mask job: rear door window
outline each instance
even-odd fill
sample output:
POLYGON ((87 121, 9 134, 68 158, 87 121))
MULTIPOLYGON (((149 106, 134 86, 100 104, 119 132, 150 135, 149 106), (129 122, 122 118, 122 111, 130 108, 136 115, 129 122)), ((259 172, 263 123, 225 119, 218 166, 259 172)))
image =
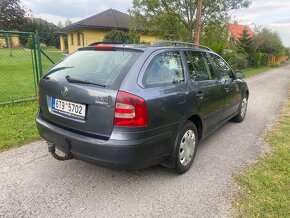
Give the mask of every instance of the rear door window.
POLYGON ((69 75, 71 77, 78 80, 87 81, 98 84, 106 86, 114 82, 117 77, 122 71, 126 66, 131 66, 139 55, 141 53, 137 52, 124 50, 110 51, 86 50, 83 50, 75 52, 56 65, 48 72, 47 77, 52 79, 63 78, 69 75))
POLYGON ((170 84, 177 83, 184 81, 184 71, 180 54, 179 52, 166 52, 158 55, 152 60, 149 66, 146 71, 144 81, 146 86, 153 86, 170 84))

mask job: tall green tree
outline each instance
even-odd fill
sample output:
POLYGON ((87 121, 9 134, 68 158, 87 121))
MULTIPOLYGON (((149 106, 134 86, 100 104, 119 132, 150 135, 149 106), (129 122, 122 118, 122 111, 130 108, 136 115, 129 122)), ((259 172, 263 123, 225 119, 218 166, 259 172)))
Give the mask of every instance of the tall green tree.
POLYGON ((204 27, 203 31, 203 35, 202 37, 201 44, 202 44, 209 47, 216 52, 221 55, 223 54, 224 48, 225 50, 228 46, 228 42, 229 34, 228 30, 224 24, 222 23, 214 22, 210 22, 204 27))
POLYGON ((252 49, 251 51, 253 41, 252 37, 249 32, 247 28, 244 28, 237 42, 238 48, 238 50, 242 53, 248 54, 252 53, 252 49))
MULTIPOLYGON (((27 18, 23 24, 20 28, 21 31, 28 32, 33 32, 38 31, 40 36, 40 42, 45 44, 48 46, 54 46, 58 48, 59 48, 59 37, 55 34, 53 33, 60 29, 58 27, 52 23, 47 22, 47 21, 40 18, 32 18, 34 19, 27 18)), ((27 36, 21 36, 20 39, 22 45, 26 45, 28 40, 27 36)))
MULTIPOLYGON (((196 13, 196 0, 133 0, 133 5, 129 12, 135 21, 132 28, 146 30, 158 34, 161 38, 175 40, 194 41, 194 33, 196 13)), ((202 23, 204 27, 210 22, 225 20, 228 16, 228 10, 237 9, 249 6, 249 0, 204 0, 202 8, 202 23)))
POLYGON ((24 20, 25 10, 20 4, 20 0, 0 0, 0 30, 16 30, 23 24, 24 20))

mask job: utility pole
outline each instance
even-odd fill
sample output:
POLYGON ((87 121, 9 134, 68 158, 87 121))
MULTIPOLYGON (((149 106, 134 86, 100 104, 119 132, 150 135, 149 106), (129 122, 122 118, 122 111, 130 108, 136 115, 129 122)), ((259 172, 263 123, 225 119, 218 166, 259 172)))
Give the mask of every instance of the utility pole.
POLYGON ((195 35, 195 43, 199 45, 200 44, 201 28, 201 21, 202 5, 202 0, 197 0, 197 11, 196 20, 195 35))

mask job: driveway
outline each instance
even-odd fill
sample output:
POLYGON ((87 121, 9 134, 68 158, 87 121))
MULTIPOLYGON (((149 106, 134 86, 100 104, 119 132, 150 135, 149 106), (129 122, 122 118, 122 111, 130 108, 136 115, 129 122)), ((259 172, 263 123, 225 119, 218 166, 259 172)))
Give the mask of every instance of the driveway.
POLYGON ((235 188, 232 176, 267 151, 267 146, 263 140, 263 135, 267 129, 271 127, 286 97, 288 85, 290 81, 290 65, 280 68, 274 69, 263 74, 247 79, 250 90, 250 98, 247 116, 244 122, 240 124, 229 122, 208 138, 200 145, 196 158, 190 171, 183 175, 176 175, 172 170, 159 166, 136 172, 129 172, 106 169, 76 160, 61 162, 55 160, 48 153, 46 144, 42 141, 37 142, 15 149, 0 154, 0 217, 121 217, 230 217, 234 213, 230 206, 230 198, 235 188))

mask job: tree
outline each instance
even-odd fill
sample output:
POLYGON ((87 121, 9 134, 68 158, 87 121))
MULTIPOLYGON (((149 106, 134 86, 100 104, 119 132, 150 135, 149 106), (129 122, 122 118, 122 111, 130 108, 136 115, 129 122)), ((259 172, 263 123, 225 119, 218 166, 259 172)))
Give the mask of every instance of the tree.
MULTIPOLYGON (((136 25, 133 28, 145 29, 159 35, 160 37, 165 39, 180 40, 193 41, 194 37, 195 22, 197 9, 196 4, 196 0, 133 0, 133 5, 129 12, 136 21, 136 25)), ((234 9, 248 7, 250 1, 246 0, 204 0, 202 7, 202 22, 203 26, 210 22, 225 20, 228 16, 228 11, 234 9)))
MULTIPOLYGON (((35 32, 36 30, 39 32, 40 38, 40 42, 45 44, 49 46, 56 46, 58 49, 59 47, 59 37, 53 33, 58 30, 60 29, 55 25, 52 23, 47 22, 47 21, 40 18, 34 18, 32 19, 26 19, 24 23, 21 27, 20 30, 26 32, 35 32)), ((27 36, 21 36, 20 39, 21 44, 25 46, 28 42, 27 43, 28 39, 27 36)))
POLYGON ((201 30, 201 26, 202 22, 201 24, 202 13, 201 15, 202 11, 202 0, 197 0, 197 10, 196 19, 195 24, 196 22, 195 29, 195 43, 199 45, 200 44, 201 30))
POLYGON ((63 28, 63 24, 60 20, 57 25, 58 28, 63 28))
POLYGON ((242 53, 244 53, 249 54, 253 52, 251 50, 252 46, 253 40, 251 35, 249 33, 247 28, 244 28, 241 35, 240 36, 237 42, 238 48, 238 50, 242 53))
POLYGON ((263 29, 255 34, 253 38, 253 49, 255 52, 259 52, 264 53, 275 55, 280 55, 284 53, 286 51, 285 50, 280 37, 278 34, 278 33, 272 31, 266 28, 263 28, 263 29))
POLYGON ((124 33, 123 31, 119 30, 113 30, 111 31, 105 35, 103 41, 106 42, 123 43, 129 43, 129 36, 124 33))
POLYGON ((64 26, 68 26, 72 24, 71 20, 67 18, 64 23, 64 26))
POLYGON ((216 52, 221 55, 223 55, 223 51, 228 47, 228 42, 229 34, 228 30, 225 26, 224 24, 216 22, 209 22, 204 28, 203 30, 204 34, 203 33, 201 44, 202 44, 209 47, 216 52))
POLYGON ((289 60, 290 55, 290 48, 289 47, 285 47, 285 51, 284 52, 286 57, 287 55, 289 60))
POLYGON ((20 5, 20 0, 0 0, 0 30, 16 30, 23 24, 25 12, 24 8, 20 5))

